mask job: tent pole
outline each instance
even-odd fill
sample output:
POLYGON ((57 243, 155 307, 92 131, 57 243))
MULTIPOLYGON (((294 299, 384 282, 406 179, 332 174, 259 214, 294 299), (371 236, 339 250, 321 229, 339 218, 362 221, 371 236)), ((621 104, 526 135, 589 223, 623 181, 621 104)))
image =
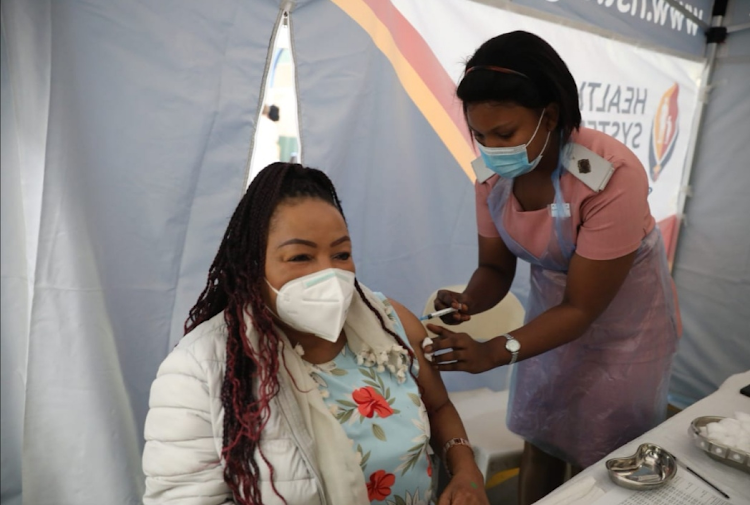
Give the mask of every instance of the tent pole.
POLYGON ((750 23, 742 23, 744 24, 732 25, 727 27, 727 33, 731 33, 739 31, 750 29, 750 23))
POLYGON ((713 86, 711 81, 715 67, 718 48, 720 42, 713 39, 709 34, 713 29, 722 27, 726 10, 726 1, 719 0, 715 4, 712 16, 711 27, 706 33, 708 40, 706 52, 707 61, 701 76, 701 86, 699 92, 699 104, 693 121, 689 143, 689 149, 681 182, 681 187, 678 198, 677 212, 678 222, 678 233, 680 224, 687 221, 684 213, 687 197, 692 195, 689 185, 698 147, 698 141, 703 122, 704 113, 709 100, 709 96, 713 86))

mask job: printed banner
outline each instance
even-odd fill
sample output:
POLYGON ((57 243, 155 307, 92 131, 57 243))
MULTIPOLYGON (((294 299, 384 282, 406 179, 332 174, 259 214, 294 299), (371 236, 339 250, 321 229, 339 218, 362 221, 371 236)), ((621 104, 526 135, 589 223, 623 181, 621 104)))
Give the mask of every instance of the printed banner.
POLYGON ((583 69, 577 75, 590 75, 592 80, 579 80, 579 98, 583 120, 582 125, 607 133, 622 142, 638 156, 649 176, 651 192, 649 198, 652 213, 658 221, 674 215, 677 211, 677 200, 681 186, 683 166, 688 153, 688 138, 690 134, 693 114, 695 110, 696 88, 678 80, 671 80, 669 76, 649 76, 649 82, 639 82, 628 79, 617 80, 609 77, 614 72, 590 71, 583 69))
MULTIPOLYGON (((698 56, 703 56, 705 52, 705 34, 697 23, 665 0, 513 0, 517 4, 527 6, 559 16, 587 23, 597 27, 612 31, 627 37, 698 56)), ((713 0, 682 0, 678 2, 689 12, 709 25, 711 17, 713 0)))
MULTIPOLYGON (((541 36, 557 50, 568 65, 578 84, 580 105, 584 126, 602 131, 621 141, 635 153, 643 164, 650 181, 649 201, 653 215, 661 223, 668 242, 673 234, 670 229, 677 211, 678 199, 698 97, 699 82, 704 63, 667 55, 532 17, 524 16, 482 4, 463 0, 446 0, 426 6, 415 0, 393 0, 394 5, 420 35, 455 84, 459 81, 466 60, 482 42, 496 35, 515 30, 525 30, 541 36)), ((460 107, 454 97, 452 106, 460 107)))

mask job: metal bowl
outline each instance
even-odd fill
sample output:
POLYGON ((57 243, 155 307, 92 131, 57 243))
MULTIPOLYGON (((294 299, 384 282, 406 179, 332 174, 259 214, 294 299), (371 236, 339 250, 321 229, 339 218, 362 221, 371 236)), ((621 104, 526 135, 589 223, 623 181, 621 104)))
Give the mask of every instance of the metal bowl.
POLYGON ((645 443, 640 445, 633 456, 609 459, 605 463, 610 479, 616 484, 629 489, 646 490, 657 488, 669 482, 677 472, 677 464, 674 456, 664 449, 654 444, 645 443))
POLYGON ((718 443, 711 440, 701 434, 700 429, 713 422, 720 422, 725 417, 713 416, 703 416, 695 419, 691 422, 688 431, 696 445, 708 454, 708 456, 715 460, 745 472, 750 473, 750 454, 741 450, 718 443))

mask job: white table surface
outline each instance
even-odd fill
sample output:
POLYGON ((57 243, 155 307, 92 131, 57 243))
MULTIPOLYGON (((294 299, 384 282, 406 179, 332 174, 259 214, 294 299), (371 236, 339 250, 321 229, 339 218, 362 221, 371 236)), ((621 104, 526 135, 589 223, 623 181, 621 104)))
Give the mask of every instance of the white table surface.
MULTIPOLYGON (((648 442, 658 445, 675 455, 681 461, 730 496, 729 503, 750 505, 750 475, 712 459, 694 444, 688 433, 689 424, 696 418, 703 416, 731 416, 738 411, 750 413, 750 398, 738 393, 741 388, 750 384, 750 370, 728 378, 717 391, 689 407, 643 435, 614 451, 541 500, 537 501, 535 505, 557 505, 563 503, 570 503, 569 498, 573 489, 585 482, 595 479, 595 485, 605 491, 614 488, 607 473, 605 461, 614 457, 623 457, 633 455, 640 444, 648 442)), ((597 499, 582 498, 573 501, 578 505, 589 505, 597 499)), ((678 475, 685 470, 678 466, 678 475)))

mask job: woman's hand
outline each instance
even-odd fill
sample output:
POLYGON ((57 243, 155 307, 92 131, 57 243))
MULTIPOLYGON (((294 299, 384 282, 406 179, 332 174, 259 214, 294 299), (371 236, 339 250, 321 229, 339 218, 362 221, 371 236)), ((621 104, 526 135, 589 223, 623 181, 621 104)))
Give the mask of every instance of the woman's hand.
POLYGON ((478 342, 466 333, 456 333, 446 328, 431 324, 427 324, 427 329, 439 336, 432 339, 433 343, 423 349, 426 354, 432 353, 432 364, 441 371, 464 371, 476 374, 495 368, 495 364, 486 342, 478 342), (437 356, 433 353, 447 349, 451 350, 437 356))
POLYGON ((489 501, 486 494, 483 483, 483 478, 481 474, 472 475, 467 472, 462 472, 453 476, 445 489, 439 498, 438 505, 489 505, 489 501))
POLYGON ((436 295, 434 306, 436 310, 442 310, 448 308, 454 308, 459 311, 440 317, 445 324, 454 325, 467 321, 471 318, 469 314, 469 308, 471 301, 467 295, 446 290, 439 290, 436 295))

